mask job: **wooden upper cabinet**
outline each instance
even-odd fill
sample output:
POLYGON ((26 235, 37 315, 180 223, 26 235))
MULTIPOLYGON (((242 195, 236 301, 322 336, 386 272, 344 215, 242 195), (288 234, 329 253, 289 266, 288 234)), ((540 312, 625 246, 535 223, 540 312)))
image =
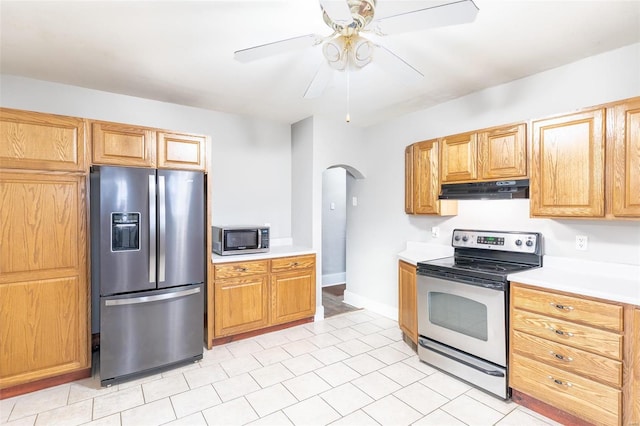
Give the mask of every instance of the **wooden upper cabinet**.
POLYGON ((457 201, 453 200, 438 200, 440 189, 438 159, 438 140, 430 140, 413 144, 411 150, 412 158, 409 162, 405 151, 405 160, 407 169, 405 170, 405 211, 407 207, 410 203, 413 210, 409 213, 418 214, 457 215, 457 201), (410 195, 412 197, 410 202, 406 200, 410 195))
POLYGON ((145 167, 156 167, 156 162, 155 156, 156 148, 155 130, 151 129, 115 123, 92 122, 92 136, 93 164, 100 164, 145 167))
POLYGON ((468 181, 477 179, 477 164, 478 160, 477 151, 477 133, 465 133, 457 135, 449 136, 440 139, 440 172, 441 183, 450 183, 468 181))
POLYGON ((526 123, 522 123, 513 126, 490 129, 478 133, 479 157, 479 175, 480 179, 486 180, 518 178, 527 178, 527 165, 526 123))
POLYGON ((413 145, 410 145, 405 148, 405 213, 411 214, 415 213, 414 209, 413 200, 413 184, 414 178, 413 173, 414 169, 413 164, 413 145))
POLYGON ((538 217, 603 217, 605 212, 604 189, 605 158, 604 154, 605 132, 605 110, 600 108, 548 119, 533 121, 532 159, 530 195, 531 199, 531 215, 538 217))
POLYGON ((206 166, 205 150, 206 140, 204 136, 175 133, 157 132, 157 160, 158 168, 199 170, 204 171, 206 166))
POLYGON ((607 110, 607 121, 610 138, 607 145, 613 152, 609 151, 609 172, 607 177, 610 183, 612 204, 612 215, 619 217, 640 217, 640 97, 615 105, 607 110))
POLYGON ((10 109, 0 108, 0 168, 43 170, 76 171, 82 172, 86 170, 85 149, 86 144, 85 129, 85 121, 79 118, 10 109))

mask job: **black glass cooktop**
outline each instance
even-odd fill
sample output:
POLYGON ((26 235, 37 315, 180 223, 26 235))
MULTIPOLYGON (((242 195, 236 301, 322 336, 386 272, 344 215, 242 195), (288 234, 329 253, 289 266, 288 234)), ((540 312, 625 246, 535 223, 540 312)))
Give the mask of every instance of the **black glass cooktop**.
POLYGON ((464 274, 481 273, 482 276, 493 276, 503 278, 508 274, 530 269, 535 266, 525 264, 513 263, 487 259, 467 257, 448 257, 421 262, 418 263, 423 269, 427 269, 433 271, 438 270, 456 272, 464 274))

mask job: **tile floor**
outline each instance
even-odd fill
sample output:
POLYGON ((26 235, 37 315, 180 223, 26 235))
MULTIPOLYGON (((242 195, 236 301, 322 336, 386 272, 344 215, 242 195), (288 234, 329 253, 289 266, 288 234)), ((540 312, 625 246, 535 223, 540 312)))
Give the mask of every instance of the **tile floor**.
POLYGON ((365 310, 359 310, 327 319, 205 350, 203 361, 156 375, 102 389, 97 377, 87 379, 0 401, 0 423, 11 425, 228 425, 410 425, 544 425, 556 423, 512 402, 502 402, 420 362, 415 354, 403 340, 396 322, 365 310))

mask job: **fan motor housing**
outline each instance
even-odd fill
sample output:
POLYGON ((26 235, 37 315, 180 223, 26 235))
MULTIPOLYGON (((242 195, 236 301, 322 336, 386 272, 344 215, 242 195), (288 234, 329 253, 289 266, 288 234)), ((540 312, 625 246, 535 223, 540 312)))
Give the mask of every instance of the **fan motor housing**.
POLYGON ((348 6, 353 20, 349 23, 341 23, 333 21, 323 8, 323 20, 330 28, 344 36, 349 36, 356 34, 370 23, 374 17, 376 5, 376 0, 346 0, 348 6))

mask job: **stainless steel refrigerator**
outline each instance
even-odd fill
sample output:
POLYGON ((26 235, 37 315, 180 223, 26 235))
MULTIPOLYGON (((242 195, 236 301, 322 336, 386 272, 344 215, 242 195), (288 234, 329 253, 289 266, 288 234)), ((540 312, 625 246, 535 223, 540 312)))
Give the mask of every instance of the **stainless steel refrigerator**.
POLYGON ((205 196, 204 175, 200 172, 104 166, 93 166, 90 179, 93 307, 94 311, 92 333, 100 332, 100 356, 99 360, 101 384, 105 386, 179 364, 202 359, 205 261, 205 196))

